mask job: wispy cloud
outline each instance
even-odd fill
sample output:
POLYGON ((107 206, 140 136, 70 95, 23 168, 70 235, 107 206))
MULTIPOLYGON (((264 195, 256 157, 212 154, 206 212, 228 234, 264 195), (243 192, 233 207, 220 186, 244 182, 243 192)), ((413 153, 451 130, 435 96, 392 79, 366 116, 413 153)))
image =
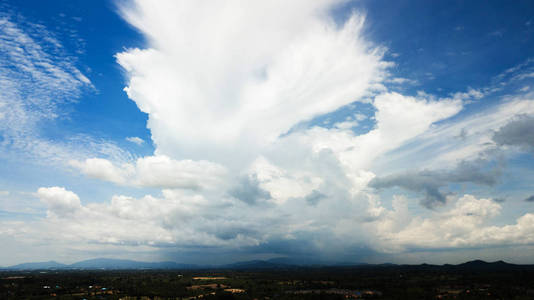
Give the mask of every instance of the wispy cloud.
POLYGON ((76 66, 76 58, 67 54, 60 41, 42 25, 29 22, 20 17, 14 22, 12 16, 2 13, 0 17, 0 58, 3 62, 0 66, 0 128, 2 156, 14 159, 33 159, 43 162, 56 162, 89 155, 111 155, 117 158, 128 155, 112 143, 85 135, 75 134, 62 141, 55 141, 45 138, 41 132, 41 125, 66 117, 69 104, 77 101, 83 92, 95 89, 91 82, 76 66))
POLYGON ((505 31, 503 30, 505 29, 499 29, 494 31, 493 31, 487 34, 490 36, 495 37, 501 38, 502 37, 503 37, 505 31))
POLYGON ((125 137, 126 141, 139 145, 142 145, 145 141, 142 139, 138 137, 125 137))

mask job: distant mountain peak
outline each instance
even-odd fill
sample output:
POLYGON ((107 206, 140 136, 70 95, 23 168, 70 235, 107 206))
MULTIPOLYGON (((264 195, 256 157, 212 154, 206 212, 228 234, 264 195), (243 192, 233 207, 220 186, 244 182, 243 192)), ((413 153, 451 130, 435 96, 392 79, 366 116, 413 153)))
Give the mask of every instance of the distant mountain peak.
POLYGON ((477 259, 475 260, 470 261, 460 264, 461 265, 513 265, 501 260, 500 260, 493 262, 488 262, 483 260, 477 259))
POLYGON ((49 261, 43 262, 34 262, 18 264, 13 266, 8 267, 8 269, 16 269, 20 270, 27 269, 60 269, 66 267, 67 265, 51 260, 49 261))

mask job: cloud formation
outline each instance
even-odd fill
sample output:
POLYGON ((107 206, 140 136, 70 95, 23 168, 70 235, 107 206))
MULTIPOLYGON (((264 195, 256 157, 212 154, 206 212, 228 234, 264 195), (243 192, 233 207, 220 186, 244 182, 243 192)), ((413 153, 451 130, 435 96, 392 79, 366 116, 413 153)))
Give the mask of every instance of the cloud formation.
POLYGON ((74 192, 69 191, 62 187, 51 187, 47 188, 43 187, 38 189, 37 195, 41 201, 45 203, 48 207, 48 215, 54 217, 63 217, 71 215, 81 209, 80 199, 74 192))
POLYGON ((144 140, 138 137, 126 137, 125 139, 130 142, 138 145, 142 145, 144 142, 144 140))
POLYGON ((77 99, 84 87, 92 85, 90 80, 79 71, 76 67, 62 52, 61 46, 51 33, 41 26, 27 23, 25 28, 11 21, 8 15, 0 14, 0 57, 4 63, 0 66, 0 81, 3 87, 0 93, 0 126, 4 138, 14 143, 23 136, 36 129, 36 122, 45 119, 53 119, 58 117, 61 113, 58 105, 77 99))
POLYGON ((243 249, 253 253, 262 253, 266 251, 280 255, 312 255, 320 252, 326 257, 340 255, 348 248, 363 247, 372 252, 393 253, 422 249, 432 250, 489 246, 528 245, 534 242, 534 215, 528 212, 517 218, 515 224, 496 226, 490 224, 491 220, 501 214, 502 205, 490 199, 480 199, 470 195, 464 195, 454 200, 454 206, 442 211, 434 211, 424 216, 419 216, 408 206, 409 200, 402 196, 395 196, 390 210, 383 207, 379 201, 374 201, 375 212, 353 210, 345 214, 336 212, 337 218, 329 218, 332 204, 319 202, 312 206, 308 205, 304 199, 296 203, 287 202, 280 206, 258 209, 242 201, 231 197, 208 199, 200 194, 174 190, 164 190, 161 197, 146 196, 139 198, 124 196, 113 196, 110 202, 81 204, 77 194, 60 187, 42 188, 36 194, 49 207, 46 219, 24 223, 1 222, 0 234, 24 233, 24 240, 35 244, 45 240, 82 246, 89 245, 139 247, 145 250, 163 250, 172 247, 178 251, 200 250, 208 246, 222 252, 243 249), (296 206, 300 208, 298 213, 292 213, 296 206), (305 245, 305 249, 300 249, 298 245, 305 245), (54 236, 47 235, 54 231, 54 236))
POLYGON ((137 159, 134 163, 124 163, 117 165, 109 160, 101 158, 92 158, 82 161, 72 160, 68 163, 73 167, 80 170, 82 173, 91 177, 123 185, 128 185, 142 187, 175 188, 196 189, 212 187, 222 183, 226 174, 226 169, 220 165, 206 161, 200 161, 184 160, 178 161, 165 156, 149 156, 137 159))
POLYGON ((385 210, 380 219, 369 224, 370 231, 375 226, 374 232, 379 235, 378 241, 380 241, 385 251, 398 251, 402 249, 409 249, 428 248, 432 249, 473 247, 503 245, 512 245, 529 244, 533 242, 532 233, 534 229, 534 214, 527 213, 517 219, 515 225, 495 226, 487 225, 490 220, 500 214, 502 206, 490 199, 478 199, 471 195, 465 195, 457 200, 453 208, 443 212, 436 212, 427 217, 414 217, 409 215, 405 198, 397 197, 393 203, 393 210, 385 210))
POLYGON ((12 16, 2 12, 0 16, 0 78, 0 145, 0 158, 7 158, 11 160, 35 160, 45 164, 64 163, 70 159, 94 156, 96 155, 110 157, 114 159, 127 159, 129 155, 113 143, 82 134, 71 135, 61 141, 48 139, 42 131, 42 126, 66 117, 68 105, 76 102, 84 91, 93 90, 92 82, 76 66, 76 58, 66 52, 62 44, 45 26, 26 21, 20 16, 12 16))
POLYGON ((259 201, 268 200, 272 198, 271 194, 267 191, 261 188, 258 180, 256 175, 246 176, 241 179, 236 186, 229 191, 230 195, 251 205, 255 204, 259 201))
POLYGON ((530 150, 534 149, 534 115, 519 115, 514 119, 501 128, 494 134, 493 139, 497 144, 502 145, 518 146, 530 150))
POLYGON ((433 208, 437 206, 446 204, 448 193, 439 190, 451 183, 472 183, 490 186, 495 185, 502 172, 501 167, 498 165, 493 167, 487 168, 488 161, 479 160, 471 162, 462 161, 452 170, 434 170, 411 171, 403 173, 374 178, 368 185, 375 188, 401 187, 411 191, 420 192, 424 193, 424 199, 421 200, 422 205, 428 208, 433 208))
MULTIPOLYGON (((278 2, 258 3, 233 1, 215 5, 198 2, 181 5, 171 2, 133 1, 120 7, 124 18, 148 37, 148 49, 133 49, 117 54, 117 60, 128 76, 127 94, 148 117, 156 154, 122 164, 99 158, 71 161, 71 165, 89 176, 123 185, 161 187, 165 195, 163 199, 151 196, 138 200, 121 196, 113 201, 124 204, 148 201, 178 203, 194 194, 203 205, 196 215, 177 220, 187 220, 188 230, 205 239, 198 244, 231 245, 231 240, 238 237, 259 246, 311 235, 317 249, 321 249, 328 236, 355 226, 352 222, 382 218, 385 209, 369 187, 369 182, 385 181, 372 170, 386 155, 427 134, 447 127, 435 124, 461 112, 465 101, 482 98, 484 93, 473 89, 441 99, 422 93, 412 97, 388 91, 382 84, 389 78, 388 69, 392 64, 383 60, 384 50, 362 37, 364 17, 355 13, 342 24, 335 24, 329 11, 337 5, 338 1, 292 2, 285 10, 278 10, 278 2), (374 115, 362 116, 358 111, 332 128, 298 126, 315 117, 343 107, 355 101, 366 101, 374 107, 374 115), (357 134, 351 129, 369 117, 376 124, 366 132, 357 134), (199 223, 204 213, 216 218, 218 223, 199 223), (270 233, 260 229, 277 222, 279 226, 269 227, 270 233)), ((445 200, 439 189, 445 182, 471 182, 493 185, 498 174, 486 174, 476 168, 468 168, 467 163, 458 165, 457 171, 430 169, 418 175, 418 183, 402 185, 427 192, 427 207, 445 200)), ((363 232, 361 237, 354 237, 340 248, 360 243, 367 244, 363 232)), ((387 186, 400 185, 397 179, 389 182, 387 186)), ((163 217, 171 223, 174 217, 163 217)))
POLYGON ((192 2, 179 4, 173 1, 134 1, 120 8, 124 18, 149 38, 149 50, 133 49, 117 54, 117 61, 126 70, 129 79, 126 92, 142 111, 148 114, 148 126, 157 149, 156 153, 179 159, 207 159, 221 163, 241 165, 254 159, 255 154, 299 123, 333 110, 369 95, 373 89, 382 89, 380 82, 386 75, 387 62, 382 61, 383 51, 362 37, 363 16, 355 14, 339 27, 328 13, 342 1, 319 1, 265 2, 233 1, 221 3, 192 2))
MULTIPOLYGON (((74 192, 62 187, 41 187, 35 194, 47 208, 47 215, 26 224, 0 221, 0 235, 24 237, 30 242, 42 241, 45 232, 58 232, 52 242, 104 249, 124 247, 133 251, 197 251, 246 252, 261 255, 322 255, 332 258, 353 250, 384 253, 488 246, 532 245, 534 219, 531 213, 516 216, 506 225, 493 225, 492 221, 503 213, 510 201, 470 194, 452 185, 469 183, 494 187, 501 176, 500 156, 510 155, 509 146, 532 147, 528 131, 534 111, 534 98, 528 92, 510 96, 479 111, 465 111, 471 104, 494 93, 515 78, 522 80, 518 69, 511 70, 489 87, 456 92, 441 98, 423 92, 407 95, 388 89, 417 83, 391 74, 394 64, 383 59, 386 49, 371 42, 365 33, 365 17, 355 12, 343 20, 334 20, 330 12, 345 1, 328 0, 191 2, 134 0, 120 3, 120 14, 146 38, 146 49, 127 49, 115 56, 127 78, 126 94, 146 115, 155 151, 152 155, 136 157, 110 143, 79 135, 73 143, 54 144, 29 134, 35 127, 21 127, 36 149, 47 149, 44 155, 67 158, 70 169, 90 177, 125 187, 160 189, 134 198, 123 189, 107 199, 84 199, 83 204, 74 192), (381 198, 377 190, 392 187, 424 194, 423 209, 404 194, 381 198), (347 114, 321 123, 314 120, 341 110, 347 114), (371 109, 360 111, 354 102, 364 103, 371 109), (86 151, 76 149, 76 145, 93 145, 86 151)), ((44 50, 52 65, 40 66, 36 76, 50 76, 49 84, 64 84, 58 102, 73 98, 91 83, 75 76, 74 65, 63 65, 44 50), (68 81, 54 80, 56 68, 63 70, 68 81)), ((45 86, 49 99, 37 111, 47 112, 41 119, 58 119, 62 109, 47 92, 54 86, 45 86)), ((126 141, 139 145, 145 142, 139 137, 126 137, 126 141)))

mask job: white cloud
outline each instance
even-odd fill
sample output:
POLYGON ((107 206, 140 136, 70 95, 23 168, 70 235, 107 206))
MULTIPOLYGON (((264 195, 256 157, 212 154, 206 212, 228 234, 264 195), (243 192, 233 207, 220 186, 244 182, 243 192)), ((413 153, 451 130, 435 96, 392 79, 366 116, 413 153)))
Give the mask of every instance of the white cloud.
MULTIPOLYGON (((303 166, 302 162, 318 153, 327 149, 333 154, 337 161, 329 162, 334 168, 341 167, 344 175, 351 179, 354 186, 349 184, 346 188, 358 191, 364 188, 373 175, 367 171, 377 157, 400 146, 407 141, 419 135, 429 128, 431 124, 455 114, 461 109, 461 102, 454 100, 430 101, 423 99, 403 96, 395 93, 377 95, 374 104, 377 109, 375 118, 377 122, 375 129, 363 135, 358 136, 348 129, 329 129, 317 127, 293 133, 279 140, 265 151, 265 158, 256 159, 247 172, 257 175, 263 188, 266 188, 277 201, 284 201, 291 197, 303 197, 310 193, 323 181, 317 166, 303 166), (297 158, 288 160, 289 148, 297 158), (296 169, 290 165, 297 163, 296 169), (274 158, 275 164, 269 163, 274 158)), ((83 161, 71 161, 71 165, 79 169, 88 176, 121 184, 169 188, 201 188, 214 187, 224 182, 221 178, 226 175, 226 169, 220 165, 205 161, 177 160, 164 156, 150 156, 136 160, 135 164, 116 165, 108 160, 96 158, 83 161)))
POLYGON ((108 181, 120 184, 124 184, 126 181, 129 174, 133 172, 131 165, 125 165, 124 168, 117 167, 110 161, 106 159, 100 158, 91 158, 84 161, 79 161, 73 160, 69 161, 70 165, 80 170, 81 172, 90 177, 108 181))
POLYGON ((338 122, 333 125, 334 128, 341 129, 350 129, 358 126, 359 124, 359 122, 355 120, 346 120, 342 122, 338 122))
POLYGON ((203 187, 207 188, 222 182, 222 177, 226 175, 224 167, 217 164, 206 161, 199 161, 185 160, 179 161, 173 160, 165 156, 153 156, 138 159, 136 163, 136 171, 137 175, 135 181, 138 185, 147 186, 163 187, 172 188, 177 188, 177 187, 194 189, 203 187))
POLYGON ((355 14, 342 26, 336 25, 329 15, 330 10, 341 1, 270 1, 264 2, 228 1, 215 4, 198 1, 182 4, 171 1, 133 1, 132 5, 123 7, 121 11, 126 20, 143 32, 148 38, 150 48, 145 50, 132 49, 117 55, 118 62, 127 72, 129 80, 126 92, 142 111, 148 113, 148 124, 156 149, 156 153, 178 159, 206 159, 222 163, 242 166, 254 160, 259 151, 300 122, 331 111, 364 97, 379 88, 388 63, 382 61, 382 49, 376 47, 362 37, 363 17, 355 14))
POLYGON ((322 178, 313 173, 304 171, 291 171, 280 168, 267 161, 264 157, 259 157, 252 165, 249 172, 257 177, 260 187, 269 193, 275 203, 283 203, 291 198, 302 198, 311 194, 314 190, 318 189, 323 182, 322 178))
POLYGON ((515 224, 498 226, 490 225, 491 219, 499 215, 502 209, 501 205, 490 199, 479 199, 468 194, 458 199, 452 208, 439 212, 432 212, 426 216, 417 216, 408 206, 408 198, 395 196, 391 210, 383 207, 376 198, 368 198, 367 210, 362 210, 346 201, 335 201, 331 198, 324 201, 322 197, 312 204, 301 198, 291 198, 274 206, 266 205, 255 206, 227 196, 210 198, 195 192, 180 190, 164 190, 161 197, 147 196, 136 198, 124 196, 113 196, 110 202, 81 205, 78 195, 61 187, 39 188, 37 194, 48 207, 48 214, 45 219, 32 221, 28 223, 2 222, 0 234, 17 237, 21 241, 39 243, 45 240, 67 245, 73 249, 77 245, 117 245, 141 247, 146 246, 153 250, 163 247, 216 247, 220 249, 237 249, 243 247, 260 247, 270 241, 293 241, 311 243, 314 248, 307 251, 320 249, 325 253, 339 251, 355 245, 365 245, 379 252, 399 252, 415 249, 444 249, 489 246, 528 245, 534 242, 534 214, 527 213, 517 219, 515 224), (56 233, 50 237, 49 232, 56 233))
POLYGON ((54 217, 64 217, 73 214, 82 208, 81 206, 79 197, 73 192, 69 191, 62 187, 50 187, 48 188, 42 187, 38 189, 37 194, 40 200, 48 206, 48 215, 54 217))
POLYGON ((415 85, 418 83, 417 80, 414 80, 406 78, 401 77, 397 77, 389 80, 388 81, 394 84, 398 84, 400 85, 404 84, 411 85, 415 85))
POLYGON ((455 114, 462 108, 461 102, 456 100, 430 101, 420 98, 408 97, 395 93, 377 95, 374 102, 377 111, 375 115, 376 128, 363 135, 356 135, 350 130, 327 129, 316 127, 306 131, 303 136, 311 146, 315 152, 327 149, 333 152, 347 169, 347 174, 368 170, 372 165, 375 159, 381 155, 400 146, 428 130, 432 124, 455 114))
POLYGON ((138 145, 142 145, 144 142, 144 140, 138 137, 126 137, 125 140, 138 145))
POLYGON ((45 219, 32 221, 27 223, 3 222, 0 233, 16 236, 23 240, 38 242, 45 240, 59 244, 72 243, 110 245, 134 245, 156 247, 172 245, 191 246, 203 246, 201 245, 236 247, 248 245, 255 245, 259 242, 256 237, 239 233, 248 231, 257 226, 252 221, 254 217, 241 214, 239 208, 245 206, 245 204, 227 199, 207 201, 204 197, 198 194, 176 190, 163 190, 163 197, 155 197, 148 195, 138 199, 125 196, 113 196, 110 202, 81 205, 79 197, 71 191, 58 187, 39 188, 36 194, 48 207, 48 213, 45 219), (225 219, 213 215, 216 211, 222 209, 229 214, 225 219))
POLYGON ((87 176, 120 184, 125 185, 148 187, 197 189, 213 187, 223 182, 223 178, 226 174, 225 168, 220 165, 206 161, 181 160, 181 161, 174 160, 166 156, 148 156, 138 159, 133 163, 125 163, 117 165, 106 159, 96 158, 87 159, 83 161, 71 160, 70 165, 78 169, 87 176))
POLYGON ((428 169, 445 168, 452 168, 462 161, 484 158, 486 152, 496 148, 495 142, 491 139, 496 131, 519 115, 534 115, 534 100, 533 93, 514 97, 478 112, 464 116, 452 122, 445 122, 432 128, 403 147, 391 152, 373 167, 378 172, 392 172, 399 171, 409 168, 424 168, 428 169))
POLYGON ((427 216, 414 216, 408 211, 406 198, 397 196, 393 204, 393 210, 384 209, 379 219, 364 225, 376 235, 377 247, 382 247, 382 251, 403 251, 407 249, 433 249, 474 247, 504 245, 527 245, 534 242, 534 214, 527 213, 517 219, 516 224, 499 226, 489 225, 490 220, 499 215, 502 209, 501 205, 490 199, 478 199, 471 195, 465 195, 456 201, 455 206, 444 212, 434 212, 427 216))

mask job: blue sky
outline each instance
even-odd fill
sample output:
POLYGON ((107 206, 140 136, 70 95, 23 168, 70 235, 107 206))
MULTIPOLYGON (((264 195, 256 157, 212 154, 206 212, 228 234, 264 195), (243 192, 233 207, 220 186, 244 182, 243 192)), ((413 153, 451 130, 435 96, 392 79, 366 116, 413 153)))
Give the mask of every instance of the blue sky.
POLYGON ((0 8, 0 241, 9 246, 0 256, 0 265, 51 259, 67 262, 96 257, 132 258, 137 260, 223 263, 258 258, 288 257, 311 261, 420 262, 453 263, 475 258, 533 263, 534 209, 532 180, 534 171, 534 56, 534 5, 528 1, 336 1, 231 1, 224 3, 126 0, 122 1, 1 1, 0 8))

